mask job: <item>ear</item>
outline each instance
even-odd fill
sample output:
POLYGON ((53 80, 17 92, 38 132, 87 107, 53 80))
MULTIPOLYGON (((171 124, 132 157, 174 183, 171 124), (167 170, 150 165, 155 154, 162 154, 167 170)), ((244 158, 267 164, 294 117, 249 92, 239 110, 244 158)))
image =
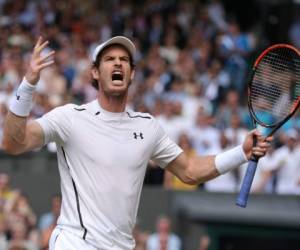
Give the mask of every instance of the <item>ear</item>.
POLYGON ((92 76, 94 79, 99 80, 99 70, 97 68, 93 67, 91 70, 92 76))
POLYGON ((130 77, 131 81, 133 81, 135 73, 135 72, 134 68, 131 72, 131 76, 130 77))

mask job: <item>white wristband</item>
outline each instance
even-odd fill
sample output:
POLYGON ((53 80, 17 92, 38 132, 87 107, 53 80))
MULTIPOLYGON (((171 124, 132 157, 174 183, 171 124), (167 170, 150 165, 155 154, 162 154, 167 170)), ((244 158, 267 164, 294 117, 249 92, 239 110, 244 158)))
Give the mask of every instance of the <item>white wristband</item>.
POLYGON ((33 85, 28 82, 24 77, 16 92, 16 95, 11 99, 9 107, 9 110, 13 113, 18 116, 24 117, 28 116, 31 110, 32 106, 32 100, 33 94, 36 88, 36 85, 33 85))
POLYGON ((231 170, 239 166, 248 161, 248 160, 244 151, 242 147, 242 145, 235 147, 227 151, 217 154, 215 158, 215 166, 219 173, 222 174, 226 173, 231 170))

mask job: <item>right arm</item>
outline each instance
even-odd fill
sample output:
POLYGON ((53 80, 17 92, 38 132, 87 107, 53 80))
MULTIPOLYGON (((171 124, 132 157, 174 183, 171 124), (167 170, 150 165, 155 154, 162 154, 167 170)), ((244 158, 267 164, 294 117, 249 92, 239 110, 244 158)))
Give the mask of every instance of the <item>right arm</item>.
POLYGON ((42 147, 44 143, 44 134, 42 129, 38 122, 34 121, 28 122, 26 117, 20 117, 15 115, 11 112, 8 112, 5 120, 4 127, 3 139, 2 144, 3 150, 9 154, 16 155, 33 150, 34 149, 42 147))
MULTIPOLYGON (((37 121, 27 122, 27 115, 19 115, 9 110, 5 120, 4 127, 3 139, 2 144, 3 150, 10 154, 16 155, 25 152, 41 147, 44 143, 44 134, 42 128, 37 121)), ((41 56, 41 52, 48 44, 48 42, 43 42, 41 36, 37 42, 35 46, 33 51, 28 69, 26 73, 25 78, 29 84, 31 89, 35 87, 40 77, 41 70, 53 64, 54 60, 46 61, 54 54, 54 50, 50 52, 44 56, 41 56)), ((27 103, 29 94, 26 93, 27 103)), ((18 109, 18 105, 23 105, 20 103, 15 105, 18 109)))

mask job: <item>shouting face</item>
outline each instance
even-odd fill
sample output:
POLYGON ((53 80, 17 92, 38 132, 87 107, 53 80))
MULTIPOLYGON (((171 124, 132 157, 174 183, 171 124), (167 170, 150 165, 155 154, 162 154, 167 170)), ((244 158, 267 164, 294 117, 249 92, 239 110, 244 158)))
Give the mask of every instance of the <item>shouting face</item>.
POLYGON ((101 55, 98 67, 93 67, 92 72, 93 78, 97 80, 99 85, 99 89, 104 95, 109 96, 126 96, 128 88, 133 78, 134 74, 134 70, 131 64, 129 54, 125 48, 120 45, 111 45, 104 50, 101 55))

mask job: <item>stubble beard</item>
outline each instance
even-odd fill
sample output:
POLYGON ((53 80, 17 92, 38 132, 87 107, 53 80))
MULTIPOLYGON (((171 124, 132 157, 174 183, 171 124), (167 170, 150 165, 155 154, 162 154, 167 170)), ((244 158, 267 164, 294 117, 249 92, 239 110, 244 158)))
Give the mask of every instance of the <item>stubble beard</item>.
POLYGON ((101 87, 101 84, 99 90, 103 92, 106 97, 112 97, 119 98, 121 99, 126 97, 128 92, 128 90, 131 84, 131 80, 129 80, 127 84, 127 85, 128 86, 123 89, 118 90, 112 89, 105 89, 101 87))

